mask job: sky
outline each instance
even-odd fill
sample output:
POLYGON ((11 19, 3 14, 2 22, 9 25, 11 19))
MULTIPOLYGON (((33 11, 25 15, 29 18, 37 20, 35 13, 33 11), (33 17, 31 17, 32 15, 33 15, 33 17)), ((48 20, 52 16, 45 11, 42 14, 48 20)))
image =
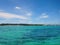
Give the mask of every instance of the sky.
POLYGON ((22 23, 35 24, 60 24, 60 0, 0 0, 0 23, 22 23))

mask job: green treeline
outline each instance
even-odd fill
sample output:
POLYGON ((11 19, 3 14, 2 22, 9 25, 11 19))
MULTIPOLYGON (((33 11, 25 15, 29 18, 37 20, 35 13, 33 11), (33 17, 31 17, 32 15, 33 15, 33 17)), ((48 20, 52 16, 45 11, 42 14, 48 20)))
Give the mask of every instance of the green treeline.
POLYGON ((17 25, 28 26, 43 26, 45 24, 0 24, 0 26, 9 25, 17 25))
POLYGON ((0 23, 0 26, 9 25, 17 25, 28 26, 60 26, 60 25, 54 24, 13 24, 5 23, 7 24, 2 23, 1 25, 0 23))

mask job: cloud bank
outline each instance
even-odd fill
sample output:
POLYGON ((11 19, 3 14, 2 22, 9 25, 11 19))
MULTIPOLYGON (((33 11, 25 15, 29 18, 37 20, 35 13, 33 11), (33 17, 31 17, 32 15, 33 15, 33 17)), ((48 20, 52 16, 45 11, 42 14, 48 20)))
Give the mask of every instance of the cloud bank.
POLYGON ((27 19, 27 17, 20 15, 12 14, 4 12, 0 12, 0 17, 8 19, 13 18, 25 19, 27 19))

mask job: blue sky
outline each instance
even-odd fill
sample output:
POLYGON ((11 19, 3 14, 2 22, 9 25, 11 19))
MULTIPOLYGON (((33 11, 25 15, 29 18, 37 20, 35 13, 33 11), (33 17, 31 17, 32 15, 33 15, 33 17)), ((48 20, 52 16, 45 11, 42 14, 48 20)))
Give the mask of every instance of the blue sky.
POLYGON ((36 24, 34 23, 39 24, 60 24, 60 0, 0 0, 0 23, 33 23, 36 24))

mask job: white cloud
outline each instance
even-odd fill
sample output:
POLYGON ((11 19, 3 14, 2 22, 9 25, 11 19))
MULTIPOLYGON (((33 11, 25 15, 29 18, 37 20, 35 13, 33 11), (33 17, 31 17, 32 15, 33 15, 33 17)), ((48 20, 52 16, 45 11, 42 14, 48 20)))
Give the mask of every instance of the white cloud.
POLYGON ((16 5, 15 9, 19 9, 18 10, 22 8, 17 6, 16 5))
POLYGON ((27 17, 19 15, 7 13, 5 12, 0 12, 0 17, 8 19, 13 18, 25 19, 27 19, 27 17))
POLYGON ((13 9, 17 9, 15 10, 19 12, 17 13, 20 13, 30 17, 31 15, 32 17, 32 13, 29 11, 28 11, 25 9, 18 6, 17 6, 13 9))
POLYGON ((47 19, 49 17, 48 14, 44 13, 42 13, 42 14, 38 16, 35 20, 39 21, 39 20, 43 19, 47 19))
POLYGON ((48 18, 48 15, 46 13, 42 13, 40 16, 40 18, 48 18))
POLYGON ((27 13, 27 16, 32 16, 32 14, 31 13, 27 13))

